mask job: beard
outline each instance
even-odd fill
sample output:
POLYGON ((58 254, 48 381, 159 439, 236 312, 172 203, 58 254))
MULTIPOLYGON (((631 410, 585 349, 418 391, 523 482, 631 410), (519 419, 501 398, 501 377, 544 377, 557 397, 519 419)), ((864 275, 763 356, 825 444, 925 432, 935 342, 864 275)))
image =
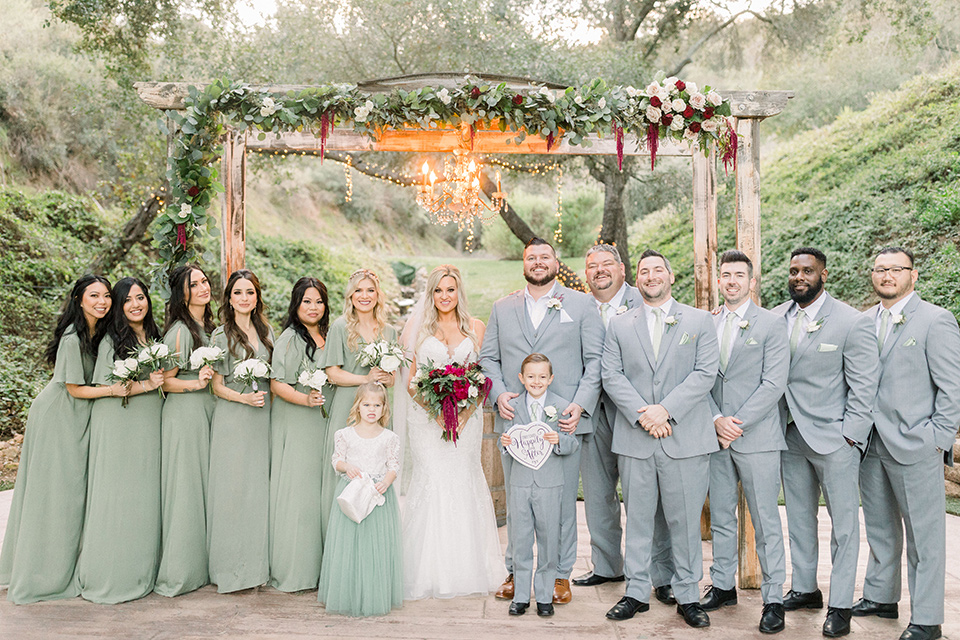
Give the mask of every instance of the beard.
POLYGON ((798 304, 805 304, 811 302, 819 295, 823 288, 823 280, 818 279, 815 283, 809 286, 806 292, 802 293, 796 292, 793 286, 788 284, 789 293, 792 300, 798 304))
POLYGON ((887 300, 895 300, 904 296, 910 289, 912 282, 908 281, 900 285, 892 292, 886 292, 879 290, 876 286, 874 289, 879 298, 887 300))
POLYGON ((542 286, 554 280, 558 276, 559 267, 555 267, 552 269, 548 269, 543 276, 537 277, 524 271, 524 279, 530 284, 534 286, 542 286))

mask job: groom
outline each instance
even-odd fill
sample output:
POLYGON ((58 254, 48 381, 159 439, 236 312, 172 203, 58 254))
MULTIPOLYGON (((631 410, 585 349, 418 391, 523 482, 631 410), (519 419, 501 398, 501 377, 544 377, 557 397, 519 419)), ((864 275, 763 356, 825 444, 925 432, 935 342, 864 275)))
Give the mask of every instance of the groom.
MULTIPOLYGON (((491 398, 495 399, 497 413, 496 432, 500 434, 515 415, 515 400, 523 390, 519 377, 522 362, 529 353, 542 352, 553 364, 555 378, 551 387, 558 396, 573 399, 561 413, 559 423, 562 431, 579 436, 592 432, 591 416, 597 405, 600 389, 600 359, 603 341, 603 328, 591 298, 584 293, 563 287, 556 280, 560 266, 554 248, 545 240, 535 237, 528 242, 523 252, 523 271, 528 286, 497 301, 492 310, 480 352, 480 361, 485 373, 492 381, 491 398)), ((569 580, 576 557, 577 540, 576 501, 579 483, 580 454, 579 450, 564 458, 564 485, 562 490, 560 548, 553 603, 564 604, 571 600, 569 580)), ((495 596, 500 599, 512 599, 514 594, 512 549, 508 541, 505 563, 509 575, 495 596)), ((509 486, 512 459, 508 453, 501 456, 506 482, 509 486)), ((508 502, 507 519, 510 527, 511 510, 508 502)))

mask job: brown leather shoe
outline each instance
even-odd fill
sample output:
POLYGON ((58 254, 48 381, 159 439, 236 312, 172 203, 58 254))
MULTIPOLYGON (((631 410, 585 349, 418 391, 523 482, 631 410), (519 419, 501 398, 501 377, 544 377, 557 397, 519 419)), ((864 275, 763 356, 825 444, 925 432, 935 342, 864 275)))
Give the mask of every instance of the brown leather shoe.
POLYGON ((572 594, 570 588, 570 581, 567 579, 555 579, 555 586, 553 596, 553 604, 566 604, 570 602, 572 598, 572 594))
POLYGON ((495 599, 506 600, 512 600, 514 596, 514 575, 510 573, 495 594, 495 599))

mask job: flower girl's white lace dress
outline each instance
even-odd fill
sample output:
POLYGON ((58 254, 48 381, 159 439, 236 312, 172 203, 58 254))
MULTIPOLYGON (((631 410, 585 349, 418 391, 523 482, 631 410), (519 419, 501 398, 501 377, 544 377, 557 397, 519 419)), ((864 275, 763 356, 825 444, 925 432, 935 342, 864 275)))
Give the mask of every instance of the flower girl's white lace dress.
MULTIPOLYGON (((505 574, 493 505, 481 464, 482 410, 478 409, 462 429, 456 446, 441 439, 441 428, 417 403, 411 403, 407 420, 408 449, 406 455, 412 457, 412 470, 402 517, 404 599, 447 598, 472 594, 488 594, 496 590, 505 574)), ((443 342, 431 336, 422 343, 416 354, 418 364, 425 364, 430 361, 439 366, 454 362, 463 363, 476 360, 471 340, 465 337, 451 355, 443 342)))

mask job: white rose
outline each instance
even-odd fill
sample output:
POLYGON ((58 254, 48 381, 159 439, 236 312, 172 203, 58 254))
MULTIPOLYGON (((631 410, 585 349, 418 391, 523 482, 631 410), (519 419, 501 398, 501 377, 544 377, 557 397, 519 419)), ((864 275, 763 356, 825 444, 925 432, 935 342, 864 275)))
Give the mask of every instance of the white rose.
POLYGON ((712 133, 718 131, 719 124, 716 118, 712 118, 703 122, 702 123, 702 130, 708 132, 712 133))
POLYGON ((126 365, 126 361, 122 360, 115 361, 112 373, 115 377, 119 378, 123 378, 127 377, 130 372, 126 365))
POLYGON ((689 100, 689 104, 693 107, 698 110, 703 110, 706 105, 706 98, 703 94, 699 93, 695 93, 691 95, 689 100))
POLYGON ((261 116, 266 117, 274 114, 278 109, 278 107, 275 102, 271 97, 266 97, 263 101, 260 111, 261 116))
POLYGON ((683 129, 685 125, 683 118, 678 116, 673 118, 670 125, 670 129, 673 131, 679 131, 683 129))
POLYGON ((397 356, 390 354, 383 357, 380 362, 380 369, 388 373, 395 371, 400 367, 401 361, 397 356))
POLYGON ((584 102, 584 100, 582 96, 578 95, 574 97, 574 102, 578 105, 582 106, 584 102))
POLYGON ((718 92, 712 90, 707 93, 706 97, 710 104, 714 106, 720 106, 722 103, 722 98, 718 92))
POLYGON ((544 407, 544 413, 548 418, 552 420, 557 417, 557 409, 553 405, 544 407))
POLYGON ((685 140, 694 140, 698 137, 698 133, 691 131, 689 128, 684 131, 683 138, 685 140))
POLYGON ((657 93, 657 97, 659 97, 662 103, 668 103, 670 100, 670 92, 665 88, 661 88, 660 92, 657 93))
POLYGON ((165 343, 160 343, 153 346, 151 350, 155 358, 161 358, 169 356, 169 348, 165 343))
POLYGON ((632 86, 628 86, 625 88, 626 92, 630 98, 636 98, 640 93, 637 89, 632 86))
POLYGON ((310 374, 306 371, 304 371, 299 374, 297 381, 299 385, 310 387, 311 385, 311 381, 310 374))
POLYGON ((372 111, 375 107, 375 103, 371 100, 367 100, 364 106, 368 113, 372 111))
POLYGON ((373 357, 377 355, 377 343, 370 343, 363 348, 363 352, 369 356, 373 357))
POLYGON ((370 112, 363 107, 358 107, 354 109, 355 119, 359 121, 364 121, 370 112))
POLYGON ((647 96, 652 96, 656 95, 660 92, 661 88, 660 84, 658 82, 654 81, 647 86, 645 92, 647 96))
POLYGON ((606 101, 604 97, 601 97, 599 101, 598 102, 598 107, 601 109, 605 108, 606 104, 606 101))
POLYGON ((147 348, 143 348, 137 355, 136 360, 142 363, 145 363, 152 359, 151 349, 147 348))
POLYGON ((267 365, 263 362, 257 361, 253 366, 252 370, 254 375, 259 378, 263 378, 269 376, 269 369, 267 365))
POLYGON ((672 101, 671 106, 674 112, 681 113, 686 109, 686 105, 683 99, 678 98, 672 101))
POLYGON ((541 95, 545 96, 551 104, 555 102, 556 97, 553 91, 544 86, 542 86, 538 92, 541 95))
POLYGON ((320 369, 316 370, 311 378, 316 387, 321 387, 327 383, 328 379, 327 375, 320 369))
POLYGON ((685 82, 685 89, 689 95, 693 95, 693 94, 698 92, 698 86, 693 82, 685 82))
POLYGON ((470 386, 468 393, 469 398, 474 398, 478 397, 479 393, 478 389, 474 386, 470 386))
POLYGON ((646 119, 650 122, 655 124, 660 122, 662 114, 661 109, 651 106, 646 109, 645 114, 646 119))
POLYGON ((203 364, 204 359, 204 355, 200 353, 200 349, 196 349, 191 355, 189 360, 190 368, 193 369, 199 369, 203 364))
POLYGON ((670 76, 664 80, 663 86, 669 91, 673 91, 676 87, 676 83, 678 82, 678 78, 674 76, 670 76))
POLYGON ((486 376, 482 374, 478 374, 478 380, 481 385, 485 383, 487 378, 486 377, 486 376))
POLYGON ((437 96, 444 105, 450 104, 451 100, 452 100, 447 89, 443 88, 437 92, 437 96))

